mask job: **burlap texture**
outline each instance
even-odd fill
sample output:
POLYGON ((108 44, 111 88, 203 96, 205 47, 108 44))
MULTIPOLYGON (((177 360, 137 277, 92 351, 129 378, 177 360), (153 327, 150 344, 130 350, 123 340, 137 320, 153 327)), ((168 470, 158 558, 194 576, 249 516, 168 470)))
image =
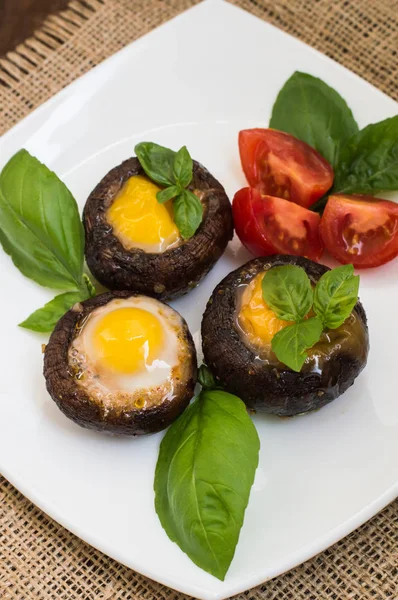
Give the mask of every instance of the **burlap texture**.
MULTIPOLYGON (((192 5, 199 0, 73 0, 66 11, 48 18, 42 29, 0 61, 0 133, 4 132, 44 101, 76 78, 125 45, 192 5)), ((4 479, 0 477, 0 600, 184 600, 186 596, 170 590, 124 567, 95 550, 55 523, 27 500, 4 479)), ((398 1, 384 0, 232 0, 237 4, 315 47, 357 73, 394 98, 398 100, 398 1)), ((398 600, 398 499, 364 526, 330 549, 283 576, 236 597, 240 600, 398 600)))

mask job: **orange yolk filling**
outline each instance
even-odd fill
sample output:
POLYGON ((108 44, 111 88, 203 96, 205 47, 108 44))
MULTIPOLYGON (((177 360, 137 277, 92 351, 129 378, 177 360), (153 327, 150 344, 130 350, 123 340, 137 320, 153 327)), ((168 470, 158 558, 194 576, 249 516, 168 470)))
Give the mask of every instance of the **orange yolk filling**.
POLYGON ((262 293, 262 280, 265 273, 259 273, 247 286, 243 293, 241 301, 241 306, 238 318, 239 325, 249 338, 250 342, 257 346, 271 343, 271 341, 275 334, 285 327, 291 324, 291 322, 279 319, 264 301, 262 293))
POLYGON ((180 239, 179 231, 174 222, 173 204, 171 200, 162 204, 158 202, 156 194, 162 189, 142 175, 137 175, 129 178, 125 183, 107 212, 107 220, 111 224, 115 234, 127 249, 138 247, 150 252, 162 252, 178 243, 180 239))
POLYGON ((108 370, 125 374, 129 374, 143 370, 147 364, 151 364, 158 356, 164 340, 163 330, 160 322, 157 317, 148 311, 140 308, 129 307, 116 309, 104 315, 97 325, 94 334, 94 346, 97 358, 101 365, 108 370))

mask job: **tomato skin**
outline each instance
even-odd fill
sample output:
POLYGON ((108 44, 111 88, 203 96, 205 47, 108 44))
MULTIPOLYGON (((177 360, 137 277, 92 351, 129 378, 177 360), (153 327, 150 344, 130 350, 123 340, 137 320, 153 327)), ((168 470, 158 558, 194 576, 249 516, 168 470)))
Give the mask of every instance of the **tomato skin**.
POLYGON ((336 194, 329 197, 321 220, 320 229, 321 236, 327 249, 332 256, 342 264, 352 264, 357 268, 372 268, 386 263, 398 256, 398 205, 393 202, 364 195, 350 195, 336 194))
POLYGON ((309 207, 319 199, 329 190, 333 183, 334 175, 331 165, 315 150, 311 146, 289 134, 277 130, 257 128, 239 131, 239 148, 242 167, 249 185, 257 189, 263 194, 286 199, 305 207, 309 207))
POLYGON ((324 246, 319 233, 320 215, 283 199, 269 196, 264 196, 256 189, 247 187, 240 190, 235 194, 232 205, 233 214, 236 233, 244 246, 255 256, 266 256, 276 254, 290 254, 304 256, 316 261, 320 259, 323 252, 324 246))

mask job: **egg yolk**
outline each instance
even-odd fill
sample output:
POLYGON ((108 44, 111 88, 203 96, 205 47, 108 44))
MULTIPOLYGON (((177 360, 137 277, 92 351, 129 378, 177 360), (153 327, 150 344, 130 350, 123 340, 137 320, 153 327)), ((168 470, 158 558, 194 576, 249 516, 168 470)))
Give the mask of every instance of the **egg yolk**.
POLYGON ((115 234, 127 249, 138 247, 155 252, 162 252, 172 245, 176 244, 180 239, 179 231, 174 222, 173 206, 171 200, 163 204, 159 203, 155 194, 162 189, 143 176, 138 175, 129 178, 123 186, 107 212, 107 220, 111 224, 115 234))
POLYGON ((125 374, 143 370, 146 366, 151 364, 159 355, 163 342, 163 329, 157 317, 150 312, 143 309, 130 307, 116 309, 104 315, 95 328, 93 335, 93 340, 96 356, 101 365, 109 370, 125 374))
POLYGON ((252 343, 257 346, 271 343, 271 341, 275 334, 285 327, 292 323, 279 319, 264 301, 262 293, 262 280, 265 273, 259 273, 247 286, 243 293, 241 301, 241 306, 238 318, 239 325, 247 335, 252 343))

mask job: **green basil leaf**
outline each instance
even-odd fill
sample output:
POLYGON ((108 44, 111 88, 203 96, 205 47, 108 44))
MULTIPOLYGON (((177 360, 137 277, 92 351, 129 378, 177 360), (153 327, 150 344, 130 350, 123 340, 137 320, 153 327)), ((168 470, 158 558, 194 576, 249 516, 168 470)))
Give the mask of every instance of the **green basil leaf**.
POLYGON ((322 333, 323 327, 321 320, 317 317, 314 317, 295 324, 289 325, 278 332, 272 339, 271 346, 279 361, 283 363, 293 370, 299 372, 301 369, 307 357, 306 350, 310 348, 319 341, 322 333))
POLYGON ((296 71, 288 80, 279 93, 274 105, 269 126, 288 133, 307 143, 318 151, 334 167, 337 162, 340 149, 350 137, 358 131, 358 126, 349 107, 343 98, 336 91, 321 80, 308 74, 296 71))
POLYGON ((183 238, 188 239, 193 236, 202 222, 203 212, 203 207, 198 197, 189 190, 184 190, 173 200, 174 216, 174 220, 183 238))
POLYGON ((176 197, 181 191, 180 187, 176 186, 170 186, 158 192, 157 191, 156 197, 159 203, 163 204, 171 199, 176 197))
POLYGON ((135 152, 139 161, 147 176, 157 183, 163 186, 173 186, 176 182, 174 174, 174 161, 176 154, 173 150, 170 149, 151 142, 141 142, 135 146, 135 152))
POLYGON ((359 277, 354 275, 354 267, 351 265, 346 265, 332 269, 325 273, 319 280, 315 288, 314 299, 314 311, 322 321, 325 327, 332 329, 339 327, 350 315, 358 299, 359 277))
POLYGON ((258 463, 260 445, 258 435, 242 401, 237 397, 227 393, 213 390, 203 392, 170 427, 161 443, 154 481, 156 511, 161 523, 167 534, 190 558, 199 567, 223 580, 233 558, 258 463))
POLYGON ((198 381, 200 385, 201 385, 203 389, 215 389, 219 387, 217 383, 215 378, 208 367, 204 364, 202 364, 199 369, 198 374, 198 381))
POLYGON ((381 191, 398 189, 398 115, 377 123, 369 125, 350 138, 340 153, 339 163, 336 170, 333 191, 344 193, 356 193, 373 194, 381 191))
POLYGON ((19 326, 33 331, 46 333, 51 332, 59 320, 73 305, 90 297, 90 294, 87 289, 86 291, 82 290, 63 293, 57 296, 47 303, 41 308, 32 313, 26 320, 19 324, 19 326))
POLYGON ((4 168, 0 176, 0 241, 4 249, 11 257, 14 263, 23 274, 41 285, 56 289, 66 289, 80 286, 83 266, 84 232, 75 200, 63 182, 51 171, 25 150, 21 150, 11 158, 4 168))
POLYGON ((174 161, 174 173, 176 180, 177 184, 182 188, 187 187, 191 181, 193 176, 193 162, 191 157, 185 145, 176 153, 174 161))
POLYGON ((264 300, 269 307, 275 312, 278 318, 289 321, 300 321, 306 316, 312 307, 313 299, 313 292, 310 281, 305 271, 300 267, 292 265, 284 265, 286 266, 274 267, 267 271, 262 280, 262 291, 264 300))

